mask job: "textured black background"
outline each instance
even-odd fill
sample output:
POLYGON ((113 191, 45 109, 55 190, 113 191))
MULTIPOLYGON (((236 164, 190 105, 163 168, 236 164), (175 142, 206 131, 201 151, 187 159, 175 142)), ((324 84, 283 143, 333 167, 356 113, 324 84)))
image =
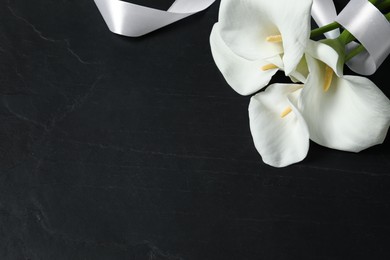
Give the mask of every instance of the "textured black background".
MULTIPOLYGON (((332 150, 311 144, 309 155, 303 162, 284 169, 274 169, 263 164, 253 145, 248 125, 247 107, 250 97, 241 97, 228 87, 212 60, 208 40, 211 27, 217 20, 219 2, 203 12, 141 38, 131 39, 110 33, 92 0, 0 0, 0 259, 181 259, 186 260, 211 259, 388 259, 390 255, 389 242, 390 148, 389 137, 384 144, 356 154, 332 150)), ((388 60, 371 79, 390 97, 389 80, 385 77, 389 70, 388 60)), ((136 3, 164 9, 172 2, 167 0, 141 1, 136 3)))

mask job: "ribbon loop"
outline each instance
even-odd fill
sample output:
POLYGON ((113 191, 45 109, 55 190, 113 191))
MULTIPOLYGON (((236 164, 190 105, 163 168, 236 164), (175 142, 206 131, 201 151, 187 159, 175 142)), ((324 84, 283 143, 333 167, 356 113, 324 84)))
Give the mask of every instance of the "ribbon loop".
POLYGON ((112 32, 121 35, 132 37, 136 37, 141 36, 170 24, 189 16, 204 10, 210 6, 215 0, 176 0, 167 11, 160 10, 117 0, 94 0, 108 27, 112 32))
MULTIPOLYGON (((390 25, 385 17, 376 7, 366 0, 351 0, 338 16, 335 20, 351 33, 365 48, 367 50, 353 58, 346 64, 354 71, 363 75, 370 75, 374 73, 390 53, 390 43, 389 39, 390 31, 390 25)), ((352 46, 356 46, 356 44, 352 44, 352 46)))
MULTIPOLYGON (((313 18, 319 27, 321 27, 331 23, 335 21, 337 14, 335 6, 333 0, 313 0, 312 11, 311 9, 311 14, 313 18)), ((329 32, 325 33, 325 37, 333 39, 338 37, 340 33, 339 34, 339 29, 336 29, 329 32)))

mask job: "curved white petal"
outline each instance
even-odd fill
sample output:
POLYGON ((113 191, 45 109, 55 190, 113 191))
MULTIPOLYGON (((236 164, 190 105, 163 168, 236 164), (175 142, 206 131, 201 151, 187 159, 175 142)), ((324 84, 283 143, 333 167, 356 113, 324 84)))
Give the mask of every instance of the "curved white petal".
POLYGON ((344 46, 339 46, 337 39, 332 40, 327 40, 327 42, 333 46, 320 42, 309 40, 306 51, 306 54, 327 64, 335 72, 337 76, 341 77, 343 75, 344 61, 343 55, 344 55, 343 51, 340 49, 344 46))
POLYGON ((297 1, 289 0, 247 0, 243 1, 233 0, 222 0, 219 15, 219 22, 221 25, 221 36, 229 47, 236 53, 244 58, 254 60, 268 58, 284 52, 283 58, 286 74, 290 74, 299 62, 303 54, 309 39, 312 0, 301 0, 297 1), (271 43, 266 41, 267 36, 282 34, 283 43, 271 43))
POLYGON ((306 157, 309 147, 309 134, 307 126, 303 118, 300 113, 296 108, 295 104, 302 87, 302 85, 292 84, 274 84, 269 86, 266 90, 252 97, 249 106, 249 110, 250 128, 255 146, 265 163, 275 167, 283 167, 301 161, 306 157), (292 108, 292 112, 282 118, 280 113, 288 107, 292 108))
POLYGON ((322 83, 324 79, 324 69, 325 65, 319 61, 309 57, 308 62, 310 70, 310 74, 301 95, 299 105, 303 115, 309 127, 310 135, 310 139, 319 144, 331 148, 347 151, 358 152, 374 145, 382 143, 386 136, 390 123, 390 101, 373 82, 366 78, 354 76, 334 77, 331 85, 328 91, 324 92, 322 88, 322 83))
POLYGON ((272 77, 279 69, 272 69, 264 71, 260 68, 267 64, 272 63, 279 66, 282 66, 282 62, 279 55, 266 60, 258 60, 252 61, 241 57, 234 53, 224 42, 220 35, 218 22, 213 28, 210 37, 210 43, 212 55, 217 66, 230 86, 237 92, 242 95, 248 95, 256 92, 264 87, 268 84, 272 77))
POLYGON ((300 83, 305 83, 307 79, 309 72, 307 63, 305 57, 303 57, 295 69, 295 70, 292 71, 289 76, 291 80, 295 83, 302 82, 300 83))

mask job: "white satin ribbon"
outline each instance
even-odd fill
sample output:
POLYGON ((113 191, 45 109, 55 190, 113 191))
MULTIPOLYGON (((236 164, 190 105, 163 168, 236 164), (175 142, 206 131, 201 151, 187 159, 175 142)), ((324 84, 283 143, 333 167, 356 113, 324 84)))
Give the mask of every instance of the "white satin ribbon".
MULTIPOLYGON (((366 0, 351 0, 338 16, 337 16, 333 0, 313 0, 313 4, 312 15, 318 25, 323 26, 332 22, 336 21, 349 31, 364 46, 367 51, 365 51, 351 59, 347 64, 349 68, 357 73, 364 75, 370 75, 374 73, 390 53, 390 24, 384 16, 376 7, 366 0)), ((325 34, 327 38, 334 38, 338 36, 338 32, 332 31, 328 34, 325 34)), ((351 42, 348 47, 349 50, 357 46, 356 42, 351 42)))
POLYGON ((135 37, 141 36, 170 24, 189 16, 204 10, 210 6, 215 0, 176 0, 167 11, 160 10, 117 0, 94 0, 109 29, 114 33, 126 36, 135 37))
MULTIPOLYGON (((319 27, 329 24, 335 21, 337 14, 335 6, 333 0, 313 0, 313 2, 311 14, 313 18, 319 27)), ((339 29, 336 29, 329 32, 325 33, 325 36, 328 38, 333 39, 338 37, 340 33, 339 29)))
POLYGON ((366 0, 351 0, 338 16, 336 21, 350 32, 365 47, 366 51, 356 56, 349 62, 347 64, 352 70, 360 74, 367 75, 373 74, 390 53, 390 24, 386 18, 376 7, 366 0))

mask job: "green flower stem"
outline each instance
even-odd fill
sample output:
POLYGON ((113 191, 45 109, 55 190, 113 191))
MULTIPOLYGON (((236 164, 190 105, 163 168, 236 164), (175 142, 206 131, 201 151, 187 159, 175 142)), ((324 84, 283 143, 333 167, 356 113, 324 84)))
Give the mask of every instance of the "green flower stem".
POLYGON ((345 58, 345 62, 347 62, 351 59, 365 50, 364 46, 360 44, 359 45, 347 54, 345 58))
POLYGON ((340 35, 338 38, 344 45, 346 45, 356 39, 348 30, 344 30, 340 35))
MULTIPOLYGON (((360 44, 359 45, 346 55, 345 60, 345 62, 347 62, 351 59, 365 50, 364 46, 360 44)), ((386 20, 390 20, 390 12, 386 14, 385 13, 385 17, 388 19, 386 20)), ((348 31, 345 30, 343 33, 348 31)), ((343 37, 347 37, 349 36, 345 36, 343 37)), ((384 3, 383 1, 382 3, 384 3)), ((345 35, 347 35, 346 33, 345 35)), ((340 36, 341 38, 341 35, 340 36)))
POLYGON ((328 24, 324 26, 317 28, 311 31, 310 38, 314 38, 319 36, 325 33, 341 27, 341 25, 336 22, 335 22, 328 24))

